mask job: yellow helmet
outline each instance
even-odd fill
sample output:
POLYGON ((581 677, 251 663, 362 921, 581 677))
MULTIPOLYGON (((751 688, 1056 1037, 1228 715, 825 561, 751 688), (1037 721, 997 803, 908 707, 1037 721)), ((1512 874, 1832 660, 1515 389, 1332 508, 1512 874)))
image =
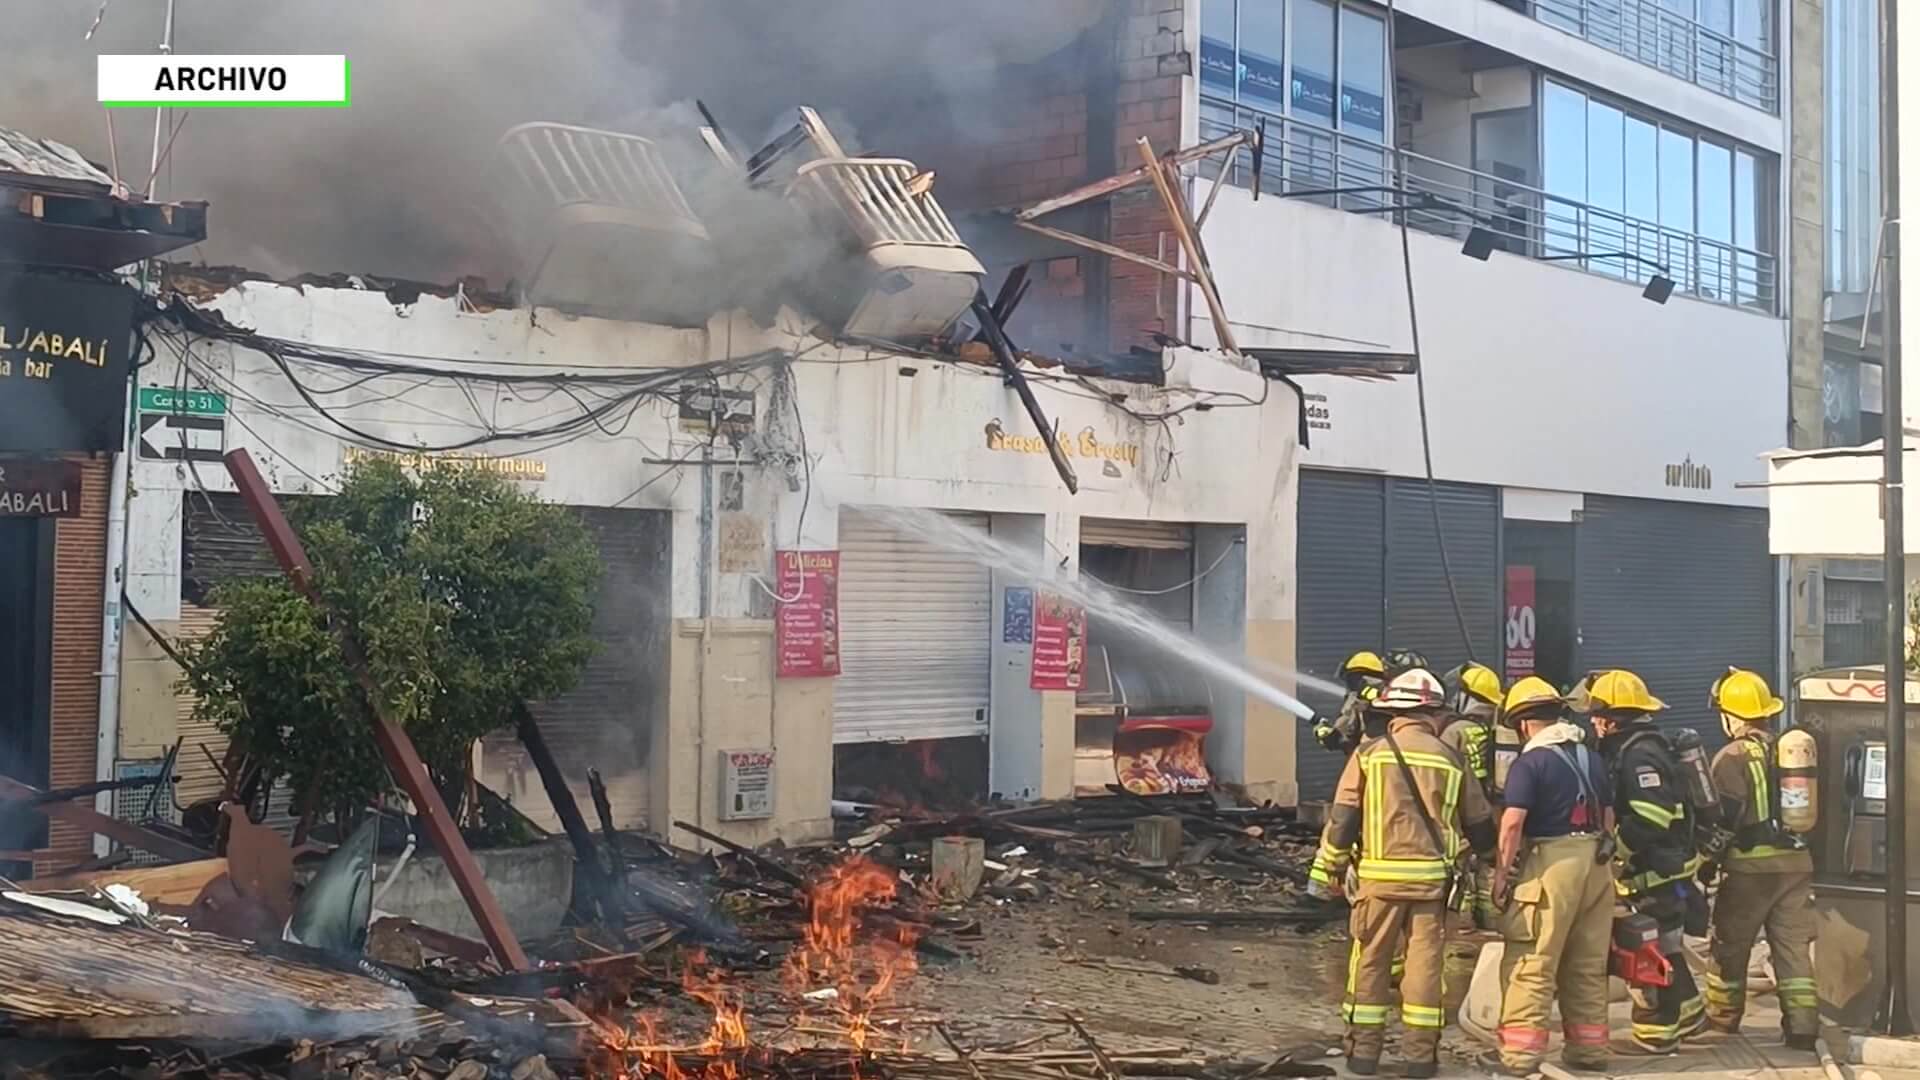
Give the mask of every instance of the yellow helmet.
POLYGON ((1522 713, 1545 705, 1564 706, 1564 702, 1557 690, 1546 680, 1537 676, 1527 676, 1516 681, 1506 694, 1502 707, 1502 718, 1512 718, 1522 713))
POLYGON ((1351 674, 1362 673, 1385 676, 1386 667, 1380 656, 1373 652, 1363 650, 1353 654, 1341 666, 1340 673, 1343 677, 1351 674))
POLYGON ((1666 709, 1665 703, 1650 693, 1643 679, 1633 672, 1623 669, 1602 670, 1589 676, 1583 686, 1587 712, 1610 712, 1614 711, 1650 713, 1666 709))
POLYGON ((1458 676, 1458 686, 1461 691, 1490 705, 1499 706, 1502 702, 1502 690, 1499 677, 1492 669, 1477 663, 1469 662, 1460 669, 1458 676))
POLYGON ((1721 712, 1745 721, 1759 721, 1778 714, 1785 708, 1784 701, 1772 693, 1764 677, 1752 671, 1730 667, 1727 673, 1715 682, 1710 693, 1710 703, 1721 712))

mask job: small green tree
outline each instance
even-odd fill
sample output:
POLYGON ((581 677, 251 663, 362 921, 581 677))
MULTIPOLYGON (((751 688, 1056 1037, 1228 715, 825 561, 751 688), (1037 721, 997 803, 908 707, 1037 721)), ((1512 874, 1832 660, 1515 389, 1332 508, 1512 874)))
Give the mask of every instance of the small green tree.
POLYGON ((565 508, 541 502, 491 472, 435 467, 416 477, 391 462, 373 461, 352 469, 338 495, 297 500, 288 511, 311 560, 328 615, 306 602, 281 578, 240 580, 216 588, 211 600, 222 612, 215 630, 191 649, 183 685, 197 696, 196 714, 212 721, 272 776, 285 776, 296 793, 314 793, 320 806, 347 813, 393 788, 372 736, 369 717, 326 618, 341 619, 365 652, 385 709, 404 726, 441 784, 463 775, 472 741, 509 723, 516 701, 549 698, 572 687, 591 653, 592 591, 601 571, 595 546, 584 525, 565 508))

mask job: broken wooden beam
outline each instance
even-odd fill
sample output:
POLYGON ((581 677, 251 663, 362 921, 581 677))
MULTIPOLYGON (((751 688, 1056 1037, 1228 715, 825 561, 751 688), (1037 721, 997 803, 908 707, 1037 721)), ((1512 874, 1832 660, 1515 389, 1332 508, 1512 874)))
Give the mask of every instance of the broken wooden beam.
POLYGON ((695 836, 713 843, 745 860, 763 873, 798 890, 805 891, 806 885, 805 880, 782 865, 752 849, 687 822, 677 820, 672 823, 677 827, 695 836))
POLYGON ((1079 485, 1076 473, 1059 445, 1055 432, 1041 408, 1025 375, 1020 369, 1012 347, 983 292, 977 293, 972 308, 987 338, 987 342, 1007 379, 1015 390, 1029 416, 1033 421, 1057 471, 1070 493, 1077 494, 1079 485))
POLYGON ((515 705, 514 718, 516 735, 531 759, 549 800, 575 853, 576 862, 588 888, 608 916, 615 917, 624 911, 622 889, 613 887, 618 881, 618 875, 610 877, 601 862, 590 829, 541 729, 525 701, 515 705))
POLYGON ((201 858, 196 860, 157 866, 136 866, 35 878, 20 885, 23 892, 40 893, 101 889, 110 884, 121 884, 138 892, 143 900, 153 904, 177 907, 191 907, 212 880, 229 872, 228 860, 224 858, 201 858))
POLYGON ((99 813, 91 805, 62 801, 34 802, 45 792, 6 776, 0 776, 0 800, 29 803, 34 811, 52 820, 107 837, 125 846, 135 848, 172 861, 189 861, 207 859, 211 853, 187 843, 170 838, 139 825, 99 813))
MULTIPOLYGON (((338 618, 329 620, 372 722, 374 738, 397 783, 413 802, 435 851, 443 857, 446 867, 503 968, 516 971, 529 966, 524 953, 409 735, 382 707, 382 696, 356 635, 338 618)), ((248 452, 239 448, 225 455, 226 466, 251 514, 294 589, 318 609, 329 608, 314 582, 312 568, 299 540, 248 452)))

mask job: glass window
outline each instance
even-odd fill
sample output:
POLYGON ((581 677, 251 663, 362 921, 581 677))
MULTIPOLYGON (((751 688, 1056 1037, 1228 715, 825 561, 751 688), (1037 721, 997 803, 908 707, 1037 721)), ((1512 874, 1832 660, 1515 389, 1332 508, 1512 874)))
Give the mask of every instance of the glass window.
MULTIPOLYGON (((1624 211, 1628 218, 1621 249, 1643 259, 1658 261, 1659 257, 1658 129, 1652 122, 1628 115, 1625 119, 1624 159, 1625 185, 1624 211)), ((1622 260, 1625 274, 1632 280, 1643 281, 1650 275, 1644 263, 1622 260)))
POLYGON ((1729 148, 1704 140, 1698 143, 1697 196, 1697 230, 1703 237, 1725 243, 1733 242, 1732 173, 1732 155, 1729 148))
POLYGON ((1290 98, 1293 115, 1332 127, 1334 122, 1333 72, 1335 40, 1335 8, 1325 0, 1295 0, 1291 59, 1292 63, 1290 98))
MULTIPOLYGON (((1589 99, 1587 115, 1587 201, 1594 211, 1589 215, 1588 247, 1610 251, 1620 250, 1627 240, 1620 216, 1624 206, 1624 116, 1619 108, 1589 99)), ((1597 260, 1588 269, 1619 275, 1625 269, 1621 260, 1597 260)))
POLYGON ((1660 207, 1659 222, 1665 230, 1691 233, 1694 228, 1694 181, 1693 140, 1684 134, 1663 128, 1660 133, 1659 169, 1660 207))
POLYGON ((1237 83, 1237 61, 1235 55, 1236 0, 1206 0, 1201 5, 1201 71, 1203 91, 1231 98, 1237 83))
POLYGON ((1701 0, 1699 17, 1701 22, 1706 28, 1726 37, 1733 37, 1733 0, 1701 0))
POLYGON ((1354 8, 1342 8, 1340 43, 1341 112, 1340 127, 1352 134, 1379 142, 1385 142, 1385 32, 1383 20, 1354 8))
POLYGON ((1741 43, 1768 55, 1773 53, 1773 0, 1733 0, 1734 7, 1732 36, 1741 43))
POLYGON ((1542 120, 1542 158, 1544 187, 1551 196, 1542 209, 1542 234, 1556 254, 1577 251, 1582 227, 1582 209, 1574 203, 1584 203, 1587 191, 1587 104, 1585 95, 1557 83, 1547 82, 1543 97, 1542 120))
POLYGON ((1285 32, 1285 6, 1281 0, 1243 0, 1240 6, 1239 40, 1240 98, 1256 106, 1276 111, 1284 109, 1286 101, 1283 67, 1285 32))
POLYGON ((1741 149, 1735 153, 1733 196, 1734 228, 1733 242, 1738 246, 1750 250, 1759 250, 1760 238, 1764 231, 1761 227, 1763 209, 1761 205, 1760 162, 1753 153, 1741 149))

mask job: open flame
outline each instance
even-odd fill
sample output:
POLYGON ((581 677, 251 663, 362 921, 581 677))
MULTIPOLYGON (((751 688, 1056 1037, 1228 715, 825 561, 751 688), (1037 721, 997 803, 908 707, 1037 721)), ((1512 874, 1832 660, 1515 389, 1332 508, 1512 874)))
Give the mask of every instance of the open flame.
MULTIPOLYGON (((780 972, 783 986, 798 1003, 791 1029, 805 1036, 828 1036, 848 1050, 852 1076, 861 1076, 864 1053, 882 1047, 873 1013, 891 1000, 900 979, 915 972, 916 925, 892 917, 888 933, 862 933, 870 911, 893 903, 900 885, 894 872, 858 855, 838 864, 814 881, 807 890, 808 918, 801 941, 789 954, 780 972), (810 1008, 822 1000, 830 1007, 822 1011, 810 1008)), ((742 1080, 748 1060, 768 1051, 753 1040, 748 1029, 741 988, 728 982, 722 969, 707 965, 702 954, 694 953, 680 982, 687 995, 713 1011, 706 1039, 695 1045, 671 1045, 654 1015, 638 1014, 632 1027, 598 1022, 594 1026, 603 1050, 592 1064, 594 1074, 612 1080, 742 1080)))

